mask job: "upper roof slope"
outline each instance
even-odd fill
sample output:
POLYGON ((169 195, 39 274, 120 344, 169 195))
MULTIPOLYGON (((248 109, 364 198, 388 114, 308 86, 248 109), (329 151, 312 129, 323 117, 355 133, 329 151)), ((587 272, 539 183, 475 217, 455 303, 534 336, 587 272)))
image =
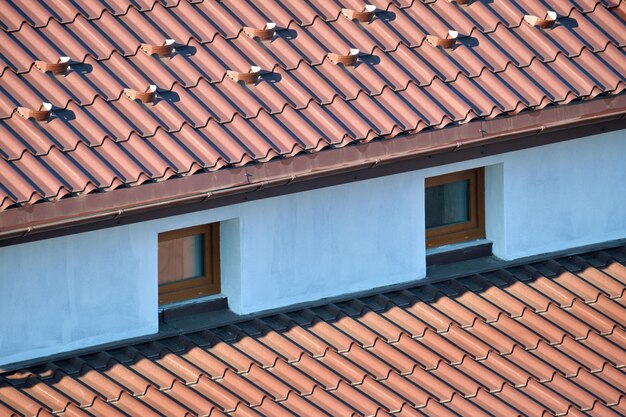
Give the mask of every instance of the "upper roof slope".
POLYGON ((448 281, 249 320, 236 324, 59 360, 0 375, 0 415, 143 416, 163 415, 258 416, 492 416, 626 416, 626 294, 626 246, 578 256, 538 262, 448 281))
POLYGON ((342 7, 363 10, 363 3, 356 0, 223 1, 147 0, 143 1, 5 2, 0 10, 0 210, 79 194, 106 190, 288 156, 365 141, 506 114, 622 91, 626 84, 625 26, 626 3, 616 0, 470 1, 464 6, 445 0, 376 0, 377 11, 372 22, 359 23, 342 16, 342 7), (543 30, 525 23, 524 14, 544 17, 548 8, 557 12, 556 26, 543 30), (277 31, 269 42, 250 38, 243 27, 263 28, 268 21, 277 24, 277 31), (261 67, 261 77, 252 84, 236 83, 227 76, 229 70, 247 73, 252 65, 261 67), (167 38, 175 41, 175 52, 168 57, 148 56, 141 44, 162 45, 167 38), (334 65, 328 53, 346 54, 352 47, 360 51, 356 66, 334 65), (445 38, 451 28, 460 34, 454 47, 447 49, 430 45, 427 35, 445 38), (125 88, 143 92, 153 85, 157 88, 153 104, 128 99, 125 88), (22 117, 30 109, 38 110, 43 102, 52 103, 51 116, 42 122, 22 117), (48 63, 57 63, 62 56, 69 57, 70 70, 58 75, 40 70, 48 63))

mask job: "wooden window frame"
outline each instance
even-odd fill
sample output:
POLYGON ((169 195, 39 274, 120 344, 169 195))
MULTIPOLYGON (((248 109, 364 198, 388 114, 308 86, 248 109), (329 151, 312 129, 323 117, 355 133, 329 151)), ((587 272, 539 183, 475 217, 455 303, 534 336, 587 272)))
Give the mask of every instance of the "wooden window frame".
POLYGON ((469 219, 467 222, 457 223, 449 225, 426 229, 426 247, 430 248, 477 239, 485 237, 485 207, 484 184, 484 168, 479 168, 456 172, 428 178, 425 181, 425 188, 427 188, 464 180, 469 180, 469 219))
POLYGON ((161 285, 158 286, 159 305, 196 298, 209 295, 220 293, 220 270, 219 223, 213 223, 205 225, 199 226, 161 233, 158 236, 158 243, 165 242, 165 241, 203 234, 204 238, 203 244, 204 250, 203 265, 204 275, 161 285))

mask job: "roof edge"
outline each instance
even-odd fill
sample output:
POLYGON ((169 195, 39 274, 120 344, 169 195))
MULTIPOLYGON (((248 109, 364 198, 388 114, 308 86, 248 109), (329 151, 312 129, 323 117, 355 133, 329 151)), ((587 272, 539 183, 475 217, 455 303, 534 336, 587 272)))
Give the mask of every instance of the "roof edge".
POLYGON ((117 219, 121 217, 170 207, 203 202, 217 198, 256 191, 270 187, 278 187, 301 181, 314 180, 342 173, 372 168, 376 166, 522 138, 548 134, 571 128, 615 120, 626 120, 626 93, 562 106, 551 106, 541 110, 525 112, 513 116, 474 121, 459 125, 355 145, 235 168, 227 169, 125 189, 81 196, 75 198, 0 211, 0 241, 12 240, 64 228, 117 219))

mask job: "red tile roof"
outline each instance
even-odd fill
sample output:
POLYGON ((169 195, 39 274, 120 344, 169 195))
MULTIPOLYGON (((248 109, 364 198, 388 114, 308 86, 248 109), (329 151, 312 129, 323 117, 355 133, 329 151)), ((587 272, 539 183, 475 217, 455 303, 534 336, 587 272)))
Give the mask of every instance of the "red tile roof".
POLYGON ((0 375, 0 415, 123 415, 165 415, 256 416, 260 415, 335 416, 448 416, 527 415, 611 416, 626 415, 626 246, 603 251, 512 267, 487 273, 295 311, 280 313, 220 327, 49 362, 0 375))
POLYGON ((482 119, 619 92, 626 86, 625 26, 626 2, 617 0, 471 1, 464 6, 445 0, 420 1, 416 0, 372 1, 378 9, 370 22, 351 21, 341 9, 364 10, 361 0, 274 1, 147 1, 7 2, 0 10, 0 209, 166 179, 357 143, 482 119), (558 14, 554 27, 545 29, 525 24, 525 14, 545 18, 548 7, 558 14), (347 55, 352 47, 360 50, 355 66, 335 65, 334 54, 347 55), (270 41, 254 40, 248 35, 265 28, 268 21, 277 25, 270 41), (261 67, 260 77, 251 84, 237 83, 230 79, 248 75, 252 65, 261 67), (452 48, 433 47, 430 42, 445 38, 452 48), (156 87, 156 94, 144 94, 141 101, 128 99, 156 87), (175 42, 173 54, 161 57, 150 52, 169 53, 170 39, 175 42), (52 104, 52 110, 40 110, 43 102, 52 104), (456 40, 448 30, 458 31, 456 40))

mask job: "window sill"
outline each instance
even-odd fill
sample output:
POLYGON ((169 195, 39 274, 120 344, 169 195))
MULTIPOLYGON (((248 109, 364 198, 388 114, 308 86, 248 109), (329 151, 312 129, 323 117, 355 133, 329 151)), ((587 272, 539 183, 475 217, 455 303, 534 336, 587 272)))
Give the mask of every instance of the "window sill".
POLYGON ((166 304, 159 306, 159 319, 160 323, 167 323, 172 320, 176 320, 182 318, 193 315, 221 310, 227 310, 228 306, 227 297, 223 294, 215 294, 195 299, 187 300, 166 304))
POLYGON ((492 241, 485 239, 479 239, 471 241, 452 244, 441 246, 434 248, 430 248, 426 250, 426 266, 440 265, 484 257, 492 255, 492 241))

